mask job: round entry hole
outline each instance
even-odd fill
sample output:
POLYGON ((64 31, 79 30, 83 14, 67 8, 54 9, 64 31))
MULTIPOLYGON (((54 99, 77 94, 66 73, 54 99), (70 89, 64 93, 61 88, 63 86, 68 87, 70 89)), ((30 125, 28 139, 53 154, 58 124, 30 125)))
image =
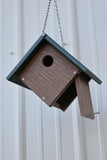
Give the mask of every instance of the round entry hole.
POLYGON ((49 67, 53 64, 53 58, 49 55, 48 55, 43 58, 43 62, 44 66, 49 67))

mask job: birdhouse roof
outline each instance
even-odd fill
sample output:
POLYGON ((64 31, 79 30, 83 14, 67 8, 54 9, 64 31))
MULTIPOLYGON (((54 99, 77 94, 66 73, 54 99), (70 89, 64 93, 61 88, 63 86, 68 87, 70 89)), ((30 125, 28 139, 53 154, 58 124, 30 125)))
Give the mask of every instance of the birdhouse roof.
POLYGON ((30 49, 20 61, 7 77, 7 80, 12 81, 12 82, 20 85, 26 88, 28 88, 18 77, 18 75, 26 66, 31 60, 37 52, 44 42, 45 41, 46 41, 50 44, 66 57, 73 63, 82 71, 91 79, 95 80, 98 84, 100 84, 103 82, 94 74, 75 58, 70 54, 63 48, 58 44, 51 38, 46 34, 43 35, 42 34, 39 38, 30 49))

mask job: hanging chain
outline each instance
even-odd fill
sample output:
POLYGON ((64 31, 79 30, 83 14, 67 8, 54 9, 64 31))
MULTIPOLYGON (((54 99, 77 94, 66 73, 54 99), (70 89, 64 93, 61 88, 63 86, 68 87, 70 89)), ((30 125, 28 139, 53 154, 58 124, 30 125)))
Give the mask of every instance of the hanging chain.
MULTIPOLYGON (((54 0, 54 2, 56 10, 57 17, 59 28, 60 35, 61 39, 61 42, 64 49, 64 47, 63 36, 62 31, 60 19, 58 7, 57 2, 57 0, 54 0)), ((43 36, 46 28, 47 22, 47 21, 50 9, 51 3, 52 0, 49 0, 49 1, 47 9, 44 23, 42 31, 43 36)))
POLYGON ((48 7, 46 13, 45 19, 42 31, 43 36, 46 28, 46 26, 48 17, 50 9, 51 1, 52 0, 49 0, 48 7))
POLYGON ((62 31, 60 19, 58 7, 57 2, 57 0, 54 0, 56 11, 57 17, 59 28, 60 35, 61 39, 61 42, 64 49, 64 44, 62 31))

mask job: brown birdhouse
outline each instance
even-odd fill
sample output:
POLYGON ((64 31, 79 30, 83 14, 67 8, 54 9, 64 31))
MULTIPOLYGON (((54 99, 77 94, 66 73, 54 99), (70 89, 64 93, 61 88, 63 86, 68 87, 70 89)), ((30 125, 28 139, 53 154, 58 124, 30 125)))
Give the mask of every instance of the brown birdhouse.
POLYGON ((81 115, 93 119, 94 117, 91 99, 88 82, 92 79, 94 79, 97 83, 101 84, 101 80, 97 77, 83 65, 65 50, 54 41, 47 35, 46 34, 42 36, 41 36, 22 59, 8 76, 7 79, 15 83, 31 90, 35 93, 49 106, 54 106, 61 109, 61 110, 65 111, 74 99, 78 96, 81 115))

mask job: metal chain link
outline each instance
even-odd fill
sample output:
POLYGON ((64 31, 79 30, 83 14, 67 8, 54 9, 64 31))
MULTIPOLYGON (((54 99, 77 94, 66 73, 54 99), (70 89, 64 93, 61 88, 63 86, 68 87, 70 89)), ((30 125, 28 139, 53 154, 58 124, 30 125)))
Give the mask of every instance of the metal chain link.
POLYGON ((59 28, 60 35, 61 39, 61 42, 64 49, 64 44, 62 31, 60 19, 58 7, 57 2, 57 0, 54 0, 54 2, 56 10, 57 17, 59 28))
MULTIPOLYGON (((58 9, 57 0, 54 0, 54 2, 56 10, 57 17, 59 28, 60 35, 61 39, 61 42, 64 49, 64 47, 63 36, 62 31, 60 19, 59 13, 58 9)), ((51 3, 52 0, 49 0, 48 7, 46 13, 45 19, 42 31, 43 36, 46 28, 47 22, 47 21, 50 9, 51 3)))
POLYGON ((46 13, 45 19, 42 31, 42 34, 44 34, 46 27, 48 17, 50 9, 51 1, 52 0, 49 0, 48 7, 46 13))

